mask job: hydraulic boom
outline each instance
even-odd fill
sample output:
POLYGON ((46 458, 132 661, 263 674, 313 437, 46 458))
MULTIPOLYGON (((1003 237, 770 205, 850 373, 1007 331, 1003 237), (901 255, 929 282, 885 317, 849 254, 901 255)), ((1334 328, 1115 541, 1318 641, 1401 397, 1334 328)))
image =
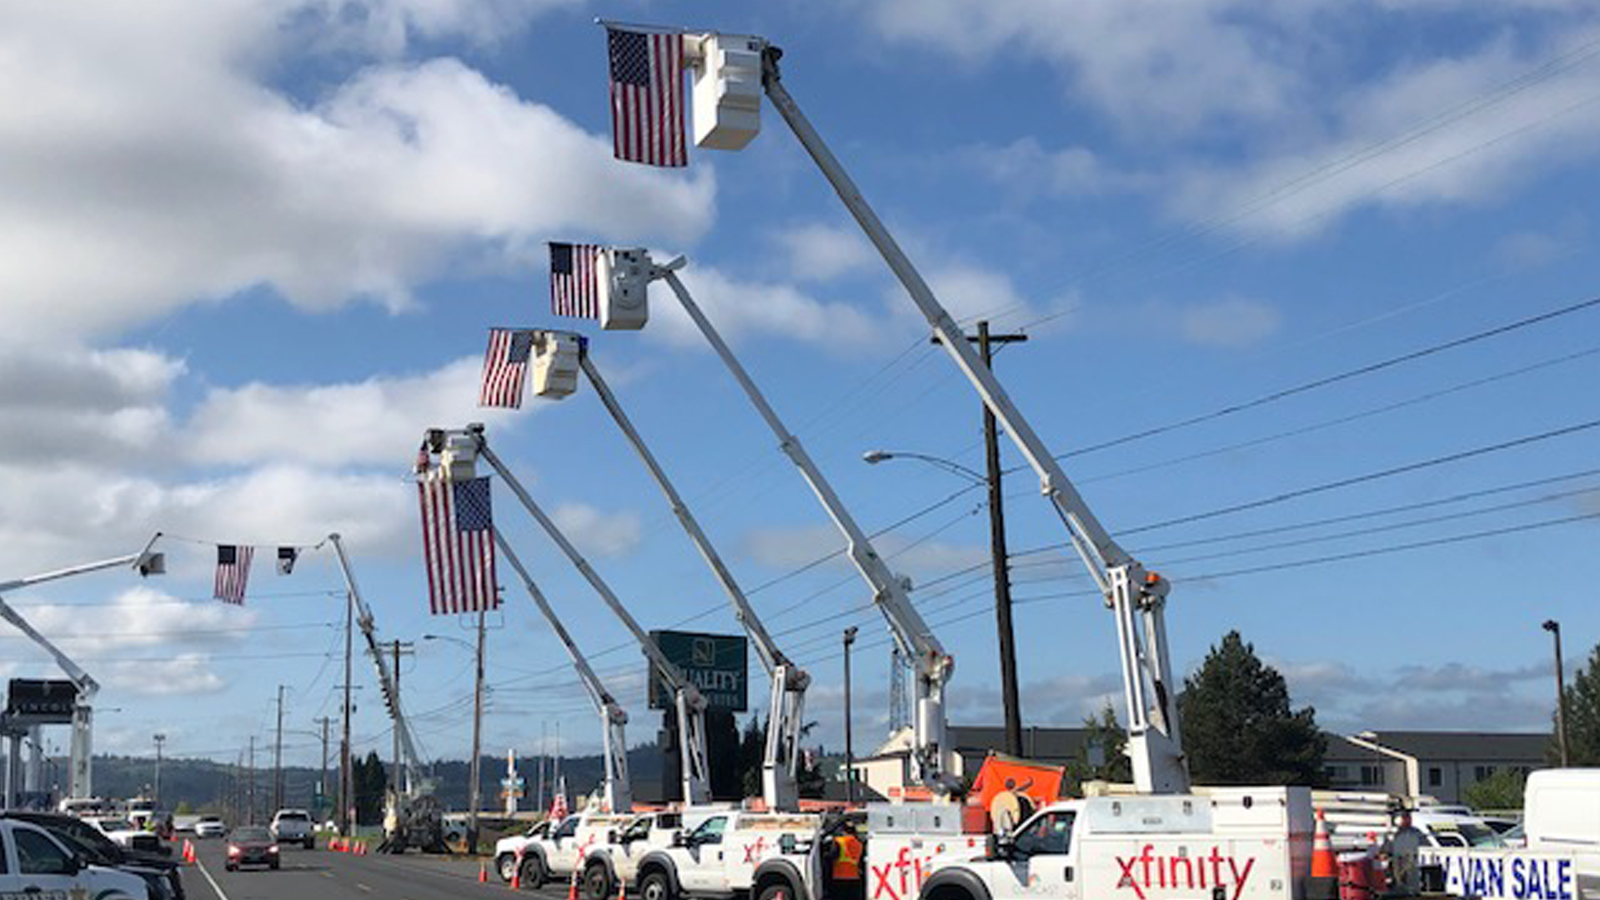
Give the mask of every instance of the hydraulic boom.
POLYGON ((559 343, 576 343, 579 366, 666 498, 670 508, 728 595, 735 615, 753 643, 770 680, 770 702, 763 762, 762 797, 769 810, 792 811, 798 809, 798 762, 805 693, 811 678, 783 653, 760 620, 743 591, 600 374, 589 355, 587 341, 577 334, 546 331, 534 334, 540 356, 553 356, 559 343))
POLYGON ((680 740, 683 801, 689 805, 702 805, 710 800, 705 724, 706 699, 630 614, 617 596, 487 444, 481 424, 472 424, 460 431, 432 430, 427 435, 427 448, 441 455, 441 465, 449 472, 470 464, 472 459, 481 456, 498 473, 521 503, 634 637, 674 696, 680 740))

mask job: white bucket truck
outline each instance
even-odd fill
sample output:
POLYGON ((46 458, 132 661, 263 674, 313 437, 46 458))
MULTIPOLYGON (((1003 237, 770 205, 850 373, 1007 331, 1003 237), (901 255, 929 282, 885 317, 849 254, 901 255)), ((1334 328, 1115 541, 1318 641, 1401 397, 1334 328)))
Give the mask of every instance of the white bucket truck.
POLYGON ((1044 897, 1064 900, 1173 900, 1196 898, 1231 900, 1294 900, 1303 896, 1303 879, 1309 870, 1313 825, 1309 789, 1288 787, 1216 788, 1204 795, 1098 797, 1058 802, 1044 807, 1007 835, 993 836, 973 851, 974 835, 931 835, 924 827, 904 837, 875 829, 868 851, 868 896, 877 900, 1013 900, 1044 897))
POLYGON ((1497 900, 1503 898, 1550 900, 1600 900, 1600 769, 1554 769, 1535 771, 1528 776, 1524 800, 1526 848, 1424 847, 1418 857, 1425 870, 1433 866, 1443 876, 1442 888, 1451 895, 1497 900))

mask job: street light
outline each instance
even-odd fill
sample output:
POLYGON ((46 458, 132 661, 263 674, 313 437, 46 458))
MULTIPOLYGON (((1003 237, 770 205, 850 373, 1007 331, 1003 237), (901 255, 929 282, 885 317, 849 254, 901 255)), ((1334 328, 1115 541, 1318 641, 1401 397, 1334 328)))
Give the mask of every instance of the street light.
POLYGON ((152 736, 155 745, 156 757, 154 774, 153 807, 159 810, 161 798, 161 770, 163 745, 167 738, 164 733, 156 733, 152 736))
POLYGON ((997 448, 991 446, 987 456, 989 473, 987 477, 963 465, 944 458, 916 452, 874 450, 863 453, 863 460, 870 465, 902 457, 920 461, 988 488, 991 534, 991 563, 994 581, 996 622, 999 645, 1003 710, 1007 753, 1018 758, 1022 755, 1022 731, 1010 584, 1008 554, 1004 521, 1004 506, 997 448))
POLYGON ((476 640, 475 646, 455 637, 431 634, 422 635, 424 640, 445 640, 460 644, 475 653, 474 718, 471 757, 469 763, 469 773, 467 845, 470 852, 476 853, 479 829, 480 787, 480 752, 484 666, 485 613, 480 610, 478 614, 476 640))
POLYGON ((1564 768, 1570 765, 1564 711, 1565 703, 1564 680, 1561 639, 1559 622, 1552 619, 1542 622, 1542 628, 1552 634, 1554 643, 1554 656, 1557 693, 1556 719, 1557 737, 1561 763, 1564 768))

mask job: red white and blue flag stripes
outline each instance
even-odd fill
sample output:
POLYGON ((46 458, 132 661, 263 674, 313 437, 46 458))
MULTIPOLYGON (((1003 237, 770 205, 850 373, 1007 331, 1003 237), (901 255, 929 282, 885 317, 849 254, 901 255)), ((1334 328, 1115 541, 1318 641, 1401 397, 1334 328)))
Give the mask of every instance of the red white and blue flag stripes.
POLYGON ((229 545, 218 545, 216 549, 217 561, 214 582, 214 598, 230 604, 243 605, 246 593, 250 566, 253 554, 253 548, 249 546, 229 545))
POLYGON ((662 167, 687 166, 685 127, 685 92, 683 86, 683 36, 677 33, 651 32, 608 26, 609 77, 615 158, 662 167))
POLYGON ((499 604, 495 567, 495 550, 489 477, 481 477, 458 481, 450 480, 440 469, 422 476, 418 482, 423 538, 424 560, 429 586, 431 613, 436 614, 455 614, 494 610, 499 604))
POLYGON ((485 407, 521 408, 525 380, 534 335, 531 330, 490 329, 480 392, 479 405, 485 407))
POLYGON ((551 290, 552 311, 555 315, 599 319, 599 258, 602 248, 594 245, 551 242, 550 251, 551 290))

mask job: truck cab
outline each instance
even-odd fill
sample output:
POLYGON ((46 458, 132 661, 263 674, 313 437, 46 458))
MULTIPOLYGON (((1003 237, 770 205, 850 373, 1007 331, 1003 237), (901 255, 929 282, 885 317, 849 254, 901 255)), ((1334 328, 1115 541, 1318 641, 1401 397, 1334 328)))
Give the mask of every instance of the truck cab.
POLYGON ((813 813, 754 812, 730 809, 709 811, 700 822, 680 833, 670 846, 649 851, 640 859, 635 880, 641 900, 670 900, 686 896, 704 900, 720 900, 746 896, 758 900, 770 892, 787 891, 788 898, 822 900, 814 889, 819 877, 816 853, 824 836, 822 815, 813 813))
POLYGON ((552 823, 547 819, 534 825, 521 834, 515 834, 499 839, 495 845, 495 869, 503 881, 510 882, 515 872, 517 857, 530 842, 545 837, 552 823))
MULTIPOLYGON (((591 846, 585 855, 581 879, 584 896, 589 900, 608 900, 615 895, 617 884, 634 882, 641 861, 648 853, 672 847, 684 825, 685 815, 675 810, 639 813, 622 828, 608 833, 603 841, 591 846)), ((690 822, 698 823, 701 817, 690 815, 690 822)))
POLYGON ((610 832, 624 828, 633 818, 633 813, 585 812, 569 816, 544 834, 526 841, 522 847, 522 868, 519 880, 526 886, 537 887, 550 880, 568 878, 576 871, 591 847, 604 842, 610 832))
POLYGON ((965 841, 873 837, 866 857, 879 900, 1021 900, 1040 897, 1061 900, 1182 900, 1197 897, 1224 897, 1228 900, 1292 900, 1301 896, 1309 868, 1312 821, 1309 791, 1302 788, 1218 788, 1205 795, 1102 797, 1053 803, 1022 822, 1011 835, 990 837, 977 857, 962 849, 965 841))

